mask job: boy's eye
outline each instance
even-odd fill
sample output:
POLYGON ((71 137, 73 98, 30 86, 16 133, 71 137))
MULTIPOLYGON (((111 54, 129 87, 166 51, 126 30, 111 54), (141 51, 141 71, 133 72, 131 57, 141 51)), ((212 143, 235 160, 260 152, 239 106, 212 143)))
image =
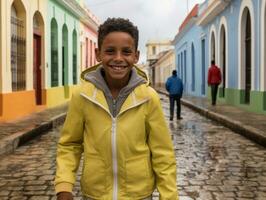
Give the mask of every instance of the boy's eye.
POLYGON ((106 49, 105 52, 109 54, 113 53, 114 51, 114 49, 106 49))
POLYGON ((128 49, 124 50, 123 49, 123 53, 127 55, 130 55, 132 52, 132 50, 128 49))

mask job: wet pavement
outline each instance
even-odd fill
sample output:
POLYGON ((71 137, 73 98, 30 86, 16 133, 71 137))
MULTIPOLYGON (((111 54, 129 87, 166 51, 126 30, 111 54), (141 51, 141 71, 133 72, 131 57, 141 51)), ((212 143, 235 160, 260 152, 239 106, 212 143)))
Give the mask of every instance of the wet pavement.
POLYGON ((24 117, 22 119, 18 119, 11 122, 1 122, 0 125, 0 140, 1 140, 9 136, 14 133, 15 133, 26 130, 25 129, 25 127, 32 128, 36 127, 43 123, 48 121, 52 119, 53 117, 66 112, 67 110, 67 104, 65 103, 61 105, 53 108, 47 109, 43 111, 34 113, 24 117))
MULTIPOLYGON (((262 200, 266 199, 266 149, 263 147, 228 129, 223 126, 204 117, 183 106, 182 111, 183 120, 170 122, 168 121, 171 132, 176 154, 178 175, 177 177, 180 200, 262 200)), ((17 199, 22 200, 48 200, 55 199, 53 181, 55 170, 55 161, 56 143, 59 136, 60 126, 46 134, 40 136, 20 147, 12 154, 0 158, 0 200, 6 200, 8 199, 13 200, 17 199)), ((168 100, 165 96, 161 96, 165 113, 166 119, 169 120, 168 100)), ((75 199, 80 199, 79 183, 77 183, 74 190, 75 199)), ((155 192, 153 200, 158 199, 158 193, 155 192)), ((79 181, 80 175, 77 176, 79 181)))
MULTIPOLYGON (((207 117, 218 122, 240 134, 241 134, 257 143, 262 145, 266 147, 266 114, 260 114, 248 111, 243 108, 238 107, 234 106, 221 102, 217 102, 216 106, 212 106, 210 100, 205 97, 201 97, 191 96, 184 94, 181 100, 182 104, 207 117)), ((168 95, 168 94, 164 88, 156 88, 160 93, 168 95)))
POLYGON ((11 153, 19 146, 31 139, 63 123, 65 118, 68 106, 67 103, 63 104, 53 108, 50 108, 40 112, 33 113, 20 119, 15 120, 11 122, 0 122, 0 156, 11 153))

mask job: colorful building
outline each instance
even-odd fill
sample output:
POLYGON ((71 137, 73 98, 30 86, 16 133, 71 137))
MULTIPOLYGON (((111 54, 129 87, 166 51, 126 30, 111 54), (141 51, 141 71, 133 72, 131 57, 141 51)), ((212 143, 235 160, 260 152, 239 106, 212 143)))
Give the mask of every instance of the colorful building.
POLYGON ((149 40, 146 44, 146 50, 147 54, 146 59, 147 57, 147 62, 149 69, 148 73, 150 77, 150 79, 153 85, 158 85, 158 76, 157 78, 155 77, 160 75, 156 75, 156 64, 160 56, 162 56, 161 52, 167 51, 171 49, 173 49, 173 44, 172 46, 171 40, 149 40))
POLYGON ((187 93, 192 95, 209 97, 206 83, 208 66, 211 60, 215 60, 222 72, 222 83, 219 89, 219 101, 234 105, 250 111, 266 114, 266 74, 265 55, 266 11, 266 0, 206 0, 203 4, 199 5, 193 16, 186 19, 182 28, 176 36, 174 42, 176 53, 177 65, 183 73, 183 78, 187 84, 187 93))
POLYGON ((47 88, 46 92, 47 100, 47 106, 49 107, 58 105, 68 100, 75 86, 79 81, 79 74, 84 68, 92 65, 95 59, 94 50, 96 43, 98 22, 93 18, 89 11, 81 6, 81 4, 73 0, 49 0, 48 7, 48 20, 49 24, 48 31, 48 36, 47 51, 48 58, 47 62, 49 71, 47 73, 47 88))
POLYGON ((159 53, 157 62, 156 62, 154 67, 155 71, 155 86, 164 87, 166 81, 168 77, 172 75, 172 70, 176 69, 175 68, 175 58, 174 49, 170 49, 159 53))
POLYGON ((94 42, 97 37, 96 31, 98 22, 91 18, 88 10, 83 8, 80 3, 74 0, 7 0, 5 1, 0 1, 0 76, 0 121, 6 121, 16 119, 37 111, 60 104, 69 99, 72 90, 79 81, 79 75, 82 68, 80 63, 79 40, 81 28, 80 21, 92 29, 95 34, 93 36, 94 42))
POLYGON ((207 66, 208 64, 206 61, 207 53, 206 55, 207 36, 204 28, 196 25, 198 15, 204 10, 204 5, 195 5, 191 11, 180 26, 178 34, 174 37, 173 44, 175 45, 176 65, 178 73, 183 82, 184 86, 184 92, 188 94, 199 96, 205 96, 207 88, 206 81, 207 66))

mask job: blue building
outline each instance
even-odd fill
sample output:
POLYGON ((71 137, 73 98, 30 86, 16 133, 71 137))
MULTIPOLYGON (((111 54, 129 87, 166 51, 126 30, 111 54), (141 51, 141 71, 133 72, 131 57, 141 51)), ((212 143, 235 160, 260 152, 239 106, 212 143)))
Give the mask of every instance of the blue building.
POLYGON ((177 70, 182 78, 185 86, 185 92, 189 95, 208 97, 207 72, 211 60, 215 60, 222 72, 222 82, 219 88, 218 100, 223 102, 256 112, 266 114, 266 55, 265 48, 266 44, 265 40, 266 28, 266 0, 206 0, 202 5, 196 5, 184 21, 179 30, 174 40, 177 70))

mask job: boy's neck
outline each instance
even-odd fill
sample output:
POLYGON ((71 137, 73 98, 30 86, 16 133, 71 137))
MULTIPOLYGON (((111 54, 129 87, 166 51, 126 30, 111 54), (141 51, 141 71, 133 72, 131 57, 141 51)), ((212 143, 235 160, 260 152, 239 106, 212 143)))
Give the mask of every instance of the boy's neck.
POLYGON ((115 100, 119 94, 120 90, 128 84, 130 77, 130 75, 128 75, 128 78, 124 80, 108 80, 108 77, 105 76, 104 78, 107 84, 108 88, 109 88, 112 95, 115 100))

